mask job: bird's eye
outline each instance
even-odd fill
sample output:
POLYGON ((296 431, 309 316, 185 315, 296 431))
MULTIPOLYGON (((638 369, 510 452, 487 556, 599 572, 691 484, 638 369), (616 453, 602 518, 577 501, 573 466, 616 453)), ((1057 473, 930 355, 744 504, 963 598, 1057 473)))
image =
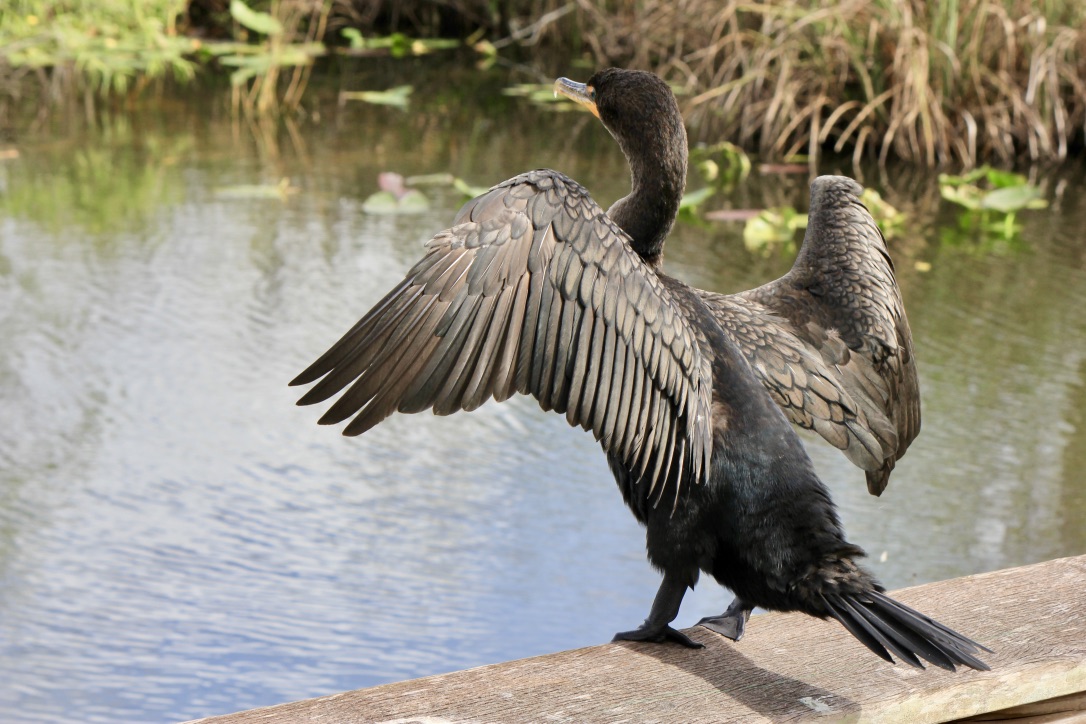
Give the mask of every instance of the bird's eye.
POLYGON ((596 90, 593 86, 588 86, 588 97, 592 102, 596 102, 597 95, 596 90))

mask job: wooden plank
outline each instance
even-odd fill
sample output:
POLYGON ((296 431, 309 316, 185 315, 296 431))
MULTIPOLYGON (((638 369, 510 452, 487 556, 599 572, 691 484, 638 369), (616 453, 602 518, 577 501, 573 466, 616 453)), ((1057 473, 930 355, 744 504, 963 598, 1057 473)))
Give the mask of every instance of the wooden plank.
POLYGON ((960 724, 968 722, 1015 722, 1015 724, 1047 724, 1057 722, 1068 724, 1072 722, 1086 722, 1086 692, 1082 692, 1012 707, 955 721, 960 724))
POLYGON ((206 724, 232 724, 310 721, 343 723, 534 722, 724 722, 836 720, 921 723, 949 721, 1086 691, 1086 555, 904 589, 893 596, 996 650, 983 656, 994 670, 948 672, 932 667, 923 672, 902 664, 892 666, 875 657, 834 622, 821 621, 799 614, 764 614, 750 619, 745 637, 738 645, 697 626, 687 632, 707 648, 693 651, 673 645, 607 644, 201 720, 206 724))

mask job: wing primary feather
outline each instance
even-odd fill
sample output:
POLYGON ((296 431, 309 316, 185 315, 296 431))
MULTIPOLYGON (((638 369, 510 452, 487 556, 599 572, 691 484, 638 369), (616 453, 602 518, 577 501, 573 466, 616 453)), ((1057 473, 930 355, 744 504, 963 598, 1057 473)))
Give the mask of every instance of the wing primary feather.
POLYGON ((494 298, 480 297, 475 299, 471 316, 465 323, 460 334, 464 339, 457 349, 455 363, 446 376, 446 381, 434 404, 434 413, 440 415, 450 414, 461 409, 465 389, 470 378, 470 372, 474 367, 481 350, 480 339, 489 326, 494 307, 494 298))
POLYGON ((682 491, 682 486, 684 469, 684 465, 687 453, 687 441, 685 436, 680 439, 680 447, 678 457, 678 466, 675 481, 675 490, 673 503, 670 515, 673 516, 676 512, 682 491))
POLYGON ((614 393, 614 363, 616 340, 615 329, 603 320, 604 331, 603 348, 596 400, 594 406, 592 429, 598 442, 607 432, 608 411, 611 397, 614 393))
POLYGON ((494 396, 499 402, 508 399, 516 392, 516 382, 518 351, 526 343, 522 336, 525 330, 524 324, 530 279, 526 273, 517 282, 514 299, 510 312, 510 321, 506 332, 500 360, 496 374, 494 396))
POLYGON ((368 328, 360 333, 358 337, 348 339, 348 334, 325 355, 330 355, 335 351, 334 366, 320 373, 324 377, 297 402, 300 406, 324 401, 341 390, 363 370, 372 365, 374 359, 388 351, 387 340, 400 336, 424 315, 437 300, 433 297, 424 299, 421 305, 412 306, 413 298, 404 300, 402 305, 394 308, 389 320, 374 319, 368 316, 361 321, 371 323, 374 328, 368 328))
MULTIPOLYGON (((666 461, 660 478, 653 481, 653 488, 659 487, 652 505, 654 509, 658 506, 671 475, 673 456, 676 448, 678 424, 670 424, 666 450, 666 461)), ((652 488, 650 488, 650 495, 652 492, 652 488)))
POLYGON ((550 409, 547 397, 549 393, 549 384, 544 385, 546 366, 546 360, 550 354, 548 346, 548 340, 550 332, 557 324, 557 320, 552 319, 554 309, 553 300, 556 291, 548 279, 541 279, 542 286, 541 290, 538 321, 535 330, 535 343, 530 365, 531 373, 530 390, 536 394, 544 410, 550 409))
POLYGON ((624 345, 626 350, 625 369, 618 416, 617 428, 618 438, 615 442, 616 448, 625 462, 630 460, 632 432, 629 418, 634 415, 633 404, 638 401, 638 392, 637 385, 642 373, 638 358, 633 347, 628 342, 624 345))
POLYGON ((481 298, 472 297, 465 300, 453 315, 454 309, 450 307, 439 326, 445 326, 445 321, 450 315, 455 317, 454 326, 450 326, 444 336, 434 335, 439 342, 418 376, 418 394, 411 397, 423 405, 420 409, 438 405, 447 388, 452 375, 452 369, 459 359, 472 325, 480 306, 481 298))
POLYGON ((425 316, 412 327, 413 334, 401 345, 388 347, 386 352, 373 365, 362 372, 354 383, 319 420, 319 424, 336 424, 357 413, 355 419, 343 430, 343 435, 354 436, 369 429, 390 414, 395 409, 395 405, 374 405, 374 399, 384 389, 387 395, 388 388, 382 384, 391 369, 395 369, 406 356, 419 361, 427 359, 438 339, 429 335, 433 320, 441 313, 439 305, 432 305, 425 316))
POLYGON ((580 326, 581 309, 578 300, 556 295, 554 299, 562 299, 561 322, 558 331, 557 345, 554 351, 554 374, 552 400, 556 412, 564 413, 568 410, 572 367, 576 359, 575 338, 575 330, 580 326))
POLYGON ((658 418, 655 433, 655 440, 654 451, 655 463, 652 475, 649 481, 648 495, 651 495, 659 481, 667 458, 667 450, 671 439, 672 421, 664 404, 658 408, 658 418))
POLYGON ((629 390, 628 397, 629 397, 628 406, 624 417, 626 424, 624 435, 623 457, 631 466, 636 463, 635 455, 636 447, 642 437, 639 431, 643 429, 641 422, 643 389, 645 383, 643 370, 635 356, 633 347, 629 347, 630 355, 626 366, 632 373, 632 386, 629 390))
POLYGON ((517 391, 529 395, 533 389, 533 377, 536 373, 533 369, 536 341, 540 334, 540 318, 543 311, 542 306, 544 291, 547 286, 543 274, 534 272, 528 275, 528 293, 526 301, 522 338, 517 355, 515 385, 517 391))
MULTIPOLYGON (((371 324, 381 316, 389 305, 399 300, 403 291, 409 287, 411 283, 409 279, 405 279, 382 298, 368 314, 361 319, 321 356, 292 380, 288 385, 293 386, 308 384, 323 376, 333 368, 339 364, 341 360, 355 348, 355 341, 367 326, 371 324)), ((416 294, 421 292, 420 288, 416 294)))
POLYGON ((495 298, 495 308, 492 315, 490 326, 484 338, 484 347, 481 349, 475 371, 467 387, 463 404, 465 410, 474 410, 493 397, 498 377, 497 372, 506 338, 512 322, 511 318, 512 306, 515 299, 515 290, 510 289, 495 298))
POLYGON ((656 442, 656 434, 659 427, 657 423, 657 409, 660 398, 659 393, 649 385, 645 388, 650 391, 648 403, 648 414, 646 418, 646 435, 641 450, 638 475, 638 481, 644 480, 648 467, 654 456, 658 457, 655 452, 656 442))
MULTIPOLYGON (((544 342, 541 353, 537 357, 538 363, 541 368, 540 379, 535 391, 544 410, 554 410, 557 402, 554 398, 555 374, 560 353, 557 347, 558 338, 563 314, 563 301, 560 291, 552 288, 552 292, 549 297, 550 307, 544 330, 544 342)), ((551 287, 550 279, 545 285, 551 287)))
POLYGON ((604 421, 606 432, 604 436, 609 450, 619 454, 621 441, 615 438, 625 426, 621 425, 620 411, 624 394, 624 389, 626 370, 626 347, 615 329, 616 339, 614 353, 614 361, 607 409, 604 421))
POLYGON ((461 408, 467 411, 476 409, 492 396, 495 379, 494 370, 499 360, 501 347, 511 323, 510 314, 514 297, 512 289, 490 298, 494 300, 489 324, 482 338, 476 365, 466 386, 461 408))
MULTIPOLYGON (((569 356, 568 375, 570 382, 566 415, 569 425, 575 425, 581 423, 583 406, 585 377, 589 366, 589 357, 592 353, 592 342, 594 322, 594 316, 591 310, 582 310, 579 322, 579 328, 575 337, 576 341, 569 356)), ((577 304, 578 302, 572 301, 567 304, 577 304)))
MULTIPOLYGON (((380 371, 388 365, 390 359, 397 360, 410 349, 411 344, 386 344, 376 359, 367 367, 349 364, 339 366, 299 401, 307 404, 324 400, 351 384, 350 388, 318 420, 318 424, 337 424, 353 414, 369 401, 374 393, 365 390, 379 386, 380 382, 372 379, 380 376, 380 371)), ((430 298, 405 328, 397 331, 397 340, 413 340, 416 333, 425 326, 428 318, 441 313, 436 298, 430 298)))
POLYGON ((604 348, 604 338, 606 331, 606 327, 602 320, 597 317, 594 309, 586 309, 585 318, 591 317, 591 339, 585 355, 588 364, 582 384, 583 389, 582 400, 579 407, 580 413, 580 422, 585 429, 592 429, 592 425, 599 392, 598 388, 601 383, 600 370, 603 360, 604 348))

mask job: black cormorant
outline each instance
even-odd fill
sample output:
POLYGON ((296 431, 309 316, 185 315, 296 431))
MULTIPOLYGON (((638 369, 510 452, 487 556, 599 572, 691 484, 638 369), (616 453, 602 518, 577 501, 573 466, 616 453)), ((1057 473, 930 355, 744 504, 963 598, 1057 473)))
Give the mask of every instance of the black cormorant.
POLYGON ((988 669, 976 655, 983 647, 884 595, 882 586, 856 562, 864 551, 846 541, 833 504, 789 421, 817 432, 866 471, 871 492, 881 494, 891 470, 920 428, 919 399, 909 330, 883 237, 859 198, 861 186, 846 177, 821 177, 812 182, 809 226, 793 270, 773 283, 731 297, 691 288, 661 271, 663 244, 675 220, 687 176, 687 140, 682 118, 669 86, 649 72, 609 69, 596 73, 586 85, 560 78, 555 89, 591 109, 617 141, 632 167, 632 191, 605 212, 578 183, 553 170, 537 170, 509 179, 466 204, 401 282, 291 385, 319 381, 298 403, 319 403, 348 388, 319 421, 330 425, 354 417, 343 433, 361 434, 394 412, 449 414, 523 392, 590 432, 600 441, 626 503, 647 530, 647 558, 664 576, 648 618, 638 629, 615 635, 618 640, 695 642, 671 626, 686 591, 705 571, 738 596, 725 613, 699 623, 738 641, 753 606, 834 618, 877 655, 922 667, 921 659, 952 671, 956 664, 988 669))

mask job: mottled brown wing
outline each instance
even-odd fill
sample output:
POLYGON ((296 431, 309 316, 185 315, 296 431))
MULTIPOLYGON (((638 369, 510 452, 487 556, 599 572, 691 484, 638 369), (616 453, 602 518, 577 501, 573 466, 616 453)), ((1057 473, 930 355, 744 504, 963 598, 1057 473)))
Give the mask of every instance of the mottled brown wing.
POLYGON ((554 171, 536 171, 511 179, 465 205, 451 227, 428 242, 426 254, 388 295, 291 384, 318 382, 298 403, 318 403, 348 388, 319 421, 330 425, 354 416, 343 434, 363 433, 395 411, 413 413, 432 408, 437 415, 474 409, 490 398, 504 400, 516 392, 533 395, 543 409, 564 413, 570 423, 591 431, 605 449, 650 483, 639 487, 655 506, 672 480, 676 499, 683 481, 704 482, 711 450, 711 361, 705 358, 687 321, 660 280, 630 248, 624 234, 577 183, 554 171))
POLYGON ((817 433, 842 452, 855 464, 865 470, 878 470, 889 451, 886 447, 896 436, 881 413, 869 418, 863 406, 855 400, 842 380, 842 370, 830 365, 805 342, 790 332, 791 325, 786 319, 776 316, 762 305, 748 301, 737 295, 728 296, 699 290, 700 295, 723 328, 745 355, 755 374, 792 423, 817 433))
MULTIPOLYGON (((748 309, 747 325, 762 326, 766 340, 774 337, 796 339, 822 366, 804 366, 804 374, 816 371, 823 381, 831 382, 842 411, 849 408, 855 416, 850 422, 834 420, 832 404, 830 422, 847 427, 851 436, 863 425, 878 441, 883 453, 875 466, 862 455, 848 456, 867 472, 868 490, 877 496, 885 489, 889 474, 920 430, 920 400, 911 336, 893 266, 881 232, 860 199, 862 187, 850 178, 825 176, 812 181, 809 219, 804 241, 792 270, 776 281, 734 297, 748 309)), ((768 371, 777 365, 766 344, 743 345, 747 355, 768 371)), ((762 373, 766 386, 793 401, 793 394, 781 376, 762 373)), ((841 433, 832 426, 814 424, 813 429, 840 448, 841 433)), ((813 407, 805 407, 791 418, 801 426, 806 415, 822 420, 813 407)))

